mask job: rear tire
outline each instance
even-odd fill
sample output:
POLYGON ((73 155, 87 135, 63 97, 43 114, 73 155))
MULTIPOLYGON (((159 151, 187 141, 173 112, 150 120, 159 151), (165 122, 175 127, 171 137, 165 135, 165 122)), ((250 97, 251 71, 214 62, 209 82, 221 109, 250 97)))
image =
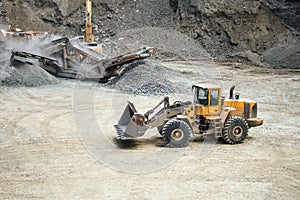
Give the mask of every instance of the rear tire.
POLYGON ((162 133, 162 135, 167 147, 183 147, 187 146, 192 132, 190 126, 185 122, 181 120, 173 119, 172 119, 168 121, 163 128, 162 133))
POLYGON ((230 117, 226 122, 223 129, 223 138, 226 143, 233 144, 237 144, 242 143, 245 139, 247 135, 248 131, 248 125, 246 121, 243 118, 239 117, 230 117))

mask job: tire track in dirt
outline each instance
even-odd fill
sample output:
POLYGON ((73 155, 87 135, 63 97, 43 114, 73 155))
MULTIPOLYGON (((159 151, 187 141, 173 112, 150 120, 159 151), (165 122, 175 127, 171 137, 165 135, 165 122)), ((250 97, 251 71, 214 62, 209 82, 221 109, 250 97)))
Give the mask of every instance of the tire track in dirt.
MULTIPOLYGON (((5 97, 0 103, 1 118, 0 123, 5 123, 0 130, 0 135, 6 135, 4 143, 0 143, 0 180, 0 196, 6 198, 28 198, 43 197, 51 199, 61 199, 90 198, 99 199, 104 197, 116 199, 128 198, 149 199, 165 197, 170 198, 213 198, 232 199, 232 195, 238 199, 285 198, 296 199, 299 195, 299 146, 300 140, 297 113, 297 90, 288 91, 299 88, 298 81, 290 81, 287 77, 272 79, 274 73, 248 74, 248 69, 234 70, 224 69, 224 73, 231 80, 223 83, 227 86, 235 82, 234 76, 240 75, 237 81, 242 97, 248 97, 258 101, 259 116, 266 121, 263 126, 251 129, 245 143, 238 145, 228 145, 207 138, 193 141, 176 160, 169 165, 154 172, 141 174, 130 174, 124 173, 102 164, 91 155, 83 144, 79 134, 87 134, 88 130, 84 129, 78 134, 73 114, 74 110, 72 95, 75 91, 68 85, 59 85, 47 87, 20 89, 11 88, 6 91, 0 87, 0 98, 5 97), (215 142, 214 146, 208 149, 208 153, 203 156, 203 150, 215 142), (16 133, 5 131, 16 129, 16 133), (284 94, 291 94, 286 100, 284 94), (35 141, 32 136, 40 136, 35 141), (21 136, 9 137, 15 134, 21 136)), ((136 104, 138 111, 143 112, 149 109, 159 101, 160 97, 146 97, 123 95, 118 92, 80 82, 78 87, 88 90, 94 89, 94 103, 93 108, 96 120, 108 141, 99 141, 88 138, 92 145, 105 148, 108 142, 114 142, 115 134, 113 126, 118 120, 125 106, 128 99, 136 104)), ((153 153, 160 151, 162 147, 156 145, 160 138, 155 129, 157 135, 147 138, 136 139, 136 147, 125 149, 120 149, 114 144, 115 154, 107 153, 109 159, 116 159, 125 151, 131 156, 136 153, 151 152, 150 156, 157 158, 153 153)), ((79 109, 85 109, 86 104, 78 104, 79 109)), ((163 149, 172 152, 177 149, 163 149)), ((192 96, 185 95, 190 101, 192 96)), ((94 138, 100 137, 97 132, 94 138)), ((127 156, 126 159, 133 160, 127 156)))

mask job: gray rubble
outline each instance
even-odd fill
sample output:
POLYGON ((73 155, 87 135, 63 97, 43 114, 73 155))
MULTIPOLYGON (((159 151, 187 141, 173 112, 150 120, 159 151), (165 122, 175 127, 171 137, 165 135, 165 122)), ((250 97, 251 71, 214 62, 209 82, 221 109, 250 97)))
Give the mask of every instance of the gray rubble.
POLYGON ((174 77, 180 77, 185 76, 154 61, 148 60, 144 60, 142 61, 137 61, 128 65, 126 69, 121 76, 113 79, 106 84, 106 86, 123 91, 121 92, 137 95, 147 95, 145 96, 154 95, 162 95, 174 93, 178 93, 184 90, 182 85, 179 83, 177 83, 174 77))
POLYGON ((293 69, 299 69, 300 67, 300 41, 286 45, 281 45, 277 47, 272 48, 264 52, 262 56, 264 61, 265 62, 269 64, 271 66, 277 68, 283 67, 293 69))
POLYGON ((0 85, 5 86, 29 86, 27 87, 39 86, 58 83, 59 81, 58 79, 50 74, 39 67, 34 65, 27 64, 23 64, 19 66, 14 67, 9 65, 9 63, 3 63, 1 64, 0 65, 0 85))

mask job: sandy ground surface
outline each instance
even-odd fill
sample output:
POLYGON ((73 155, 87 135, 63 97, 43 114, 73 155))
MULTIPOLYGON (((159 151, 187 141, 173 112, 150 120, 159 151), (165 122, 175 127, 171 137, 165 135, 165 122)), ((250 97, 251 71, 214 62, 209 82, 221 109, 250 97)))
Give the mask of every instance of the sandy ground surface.
MULTIPOLYGON (((155 129, 149 131, 143 138, 134 140, 122 146, 116 142, 114 126, 117 122, 128 99, 134 101, 139 111, 143 112, 155 105, 162 97, 135 96, 121 93, 113 89, 101 87, 94 83, 62 80, 59 84, 39 87, 0 88, 0 199, 180 199, 300 199, 300 129, 299 118, 300 80, 299 71, 287 71, 245 66, 240 64, 216 65, 212 63, 197 63, 169 62, 164 64, 191 76, 190 80, 177 80, 187 85, 198 80, 209 80, 222 86, 227 94, 230 86, 235 84, 242 97, 257 100, 259 108, 259 116, 265 121, 263 126, 252 129, 245 143, 238 145, 227 145, 208 136, 204 139, 195 139, 187 148, 173 149, 162 147, 162 141, 155 129)), ((172 102, 177 99, 192 100, 191 91, 183 95, 175 94, 171 97, 172 102)))

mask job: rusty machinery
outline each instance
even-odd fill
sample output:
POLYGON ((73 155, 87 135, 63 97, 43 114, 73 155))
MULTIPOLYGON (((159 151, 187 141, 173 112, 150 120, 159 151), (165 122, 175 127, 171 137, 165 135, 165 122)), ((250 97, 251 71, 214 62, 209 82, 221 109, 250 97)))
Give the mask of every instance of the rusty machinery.
POLYGON ((13 66, 15 62, 32 63, 38 60, 38 66, 55 76, 70 78, 76 78, 82 80, 95 80, 101 82, 106 82, 112 77, 119 76, 128 63, 150 57, 154 53, 154 49, 150 47, 146 47, 142 49, 113 57, 108 57, 98 53, 88 48, 80 42, 71 42, 68 38, 64 37, 52 41, 41 46, 41 49, 39 54, 21 51, 17 51, 13 50, 11 54, 11 62, 13 66))
POLYGON ((29 43, 23 45, 30 45, 31 40, 39 39, 41 43, 37 43, 39 51, 19 51, 13 48, 11 55, 11 61, 12 65, 23 62, 31 64, 37 60, 38 62, 38 66, 50 73, 58 77, 75 78, 83 80, 97 80, 100 82, 105 82, 112 77, 119 76, 128 63, 149 57, 154 54, 154 48, 149 47, 145 47, 142 49, 111 57, 102 54, 101 44, 94 42, 92 22, 92 0, 86 0, 86 21, 84 42, 81 37, 70 39, 66 37, 61 37, 57 39, 51 40, 53 35, 46 32, 37 32, 29 31, 23 32, 20 30, 14 30, 9 27, 4 28, 0 28, 0 45, 7 40, 19 40, 29 43))

